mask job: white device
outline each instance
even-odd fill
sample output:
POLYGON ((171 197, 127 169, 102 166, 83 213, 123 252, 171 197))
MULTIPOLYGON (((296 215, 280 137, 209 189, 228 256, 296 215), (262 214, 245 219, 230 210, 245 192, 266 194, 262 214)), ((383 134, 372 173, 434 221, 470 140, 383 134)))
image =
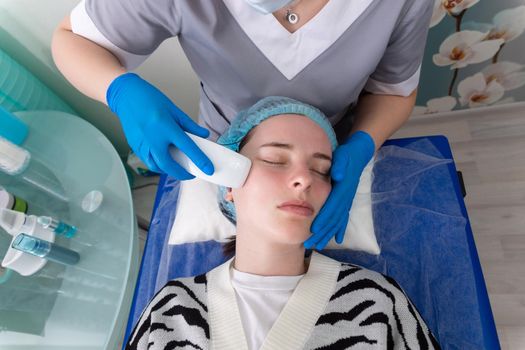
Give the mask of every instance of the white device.
POLYGON ((244 183, 251 167, 251 160, 244 156, 216 143, 211 141, 186 132, 186 133, 205 154, 210 159, 214 166, 214 172, 211 176, 204 173, 181 151, 172 145, 170 146, 169 151, 173 159, 177 161, 183 168, 193 175, 203 180, 220 185, 233 188, 241 187, 244 183))

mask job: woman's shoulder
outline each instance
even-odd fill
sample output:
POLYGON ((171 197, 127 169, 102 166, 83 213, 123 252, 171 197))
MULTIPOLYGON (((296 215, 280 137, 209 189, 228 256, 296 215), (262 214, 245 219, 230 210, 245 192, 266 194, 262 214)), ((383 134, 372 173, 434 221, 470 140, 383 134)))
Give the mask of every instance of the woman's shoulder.
POLYGON ((403 338, 407 343, 418 344, 415 348, 439 349, 439 345, 415 306, 401 287, 393 278, 357 265, 346 263, 341 263, 336 286, 323 315, 317 324, 327 323, 334 324, 343 319, 351 324, 350 328, 352 332, 372 334, 371 328, 378 330, 375 336, 379 339, 384 332, 384 325, 387 324, 393 333, 388 341, 393 342, 403 338))
POLYGON ((145 312, 173 307, 175 304, 179 307, 185 307, 199 310, 202 312, 207 313, 207 283, 206 274, 196 276, 178 278, 169 281, 159 290, 151 300, 145 312))
POLYGON ((363 267, 355 264, 342 262, 337 280, 338 287, 340 288, 347 285, 347 291, 358 291, 364 289, 368 289, 372 288, 392 296, 393 297, 404 297, 406 296, 401 286, 397 282, 396 280, 389 276, 363 267))
POLYGON ((164 287, 165 288, 181 285, 196 286, 202 286, 206 287, 207 281, 207 279, 206 274, 199 274, 201 275, 186 277, 181 277, 174 279, 168 281, 164 287))
POLYGON ((196 348, 207 348, 210 336, 206 290, 206 275, 201 275, 193 277, 178 278, 170 281, 162 288, 158 292, 144 310, 133 332, 126 349, 143 349, 148 348, 150 344, 155 343, 156 348, 166 348, 173 346, 173 342, 184 342, 196 348), (154 332, 159 329, 163 332, 154 332))
POLYGON ((196 276, 188 277, 184 277, 178 278, 168 281, 160 291, 156 295, 153 300, 156 300, 164 298, 168 295, 179 297, 179 298, 187 296, 191 298, 205 296, 207 289, 207 281, 206 274, 202 274, 196 276))

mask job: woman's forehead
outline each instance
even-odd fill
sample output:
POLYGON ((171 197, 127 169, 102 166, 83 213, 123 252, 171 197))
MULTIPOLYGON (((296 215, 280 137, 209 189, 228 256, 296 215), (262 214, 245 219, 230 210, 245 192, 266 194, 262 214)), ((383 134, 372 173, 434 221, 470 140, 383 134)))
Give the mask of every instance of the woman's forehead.
POLYGON ((254 135, 259 140, 265 140, 264 143, 272 139, 272 141, 288 141, 296 139, 299 140, 306 137, 318 138, 323 135, 326 136, 326 141, 329 145, 328 137, 323 129, 318 124, 307 117, 295 114, 284 114, 271 117, 265 120, 252 130, 254 135))
POLYGON ((251 130, 247 137, 244 147, 249 145, 249 149, 255 152, 264 149, 280 149, 292 151, 307 151, 310 153, 321 152, 328 155, 331 155, 331 144, 328 137, 322 128, 308 118, 303 116, 291 115, 287 118, 288 114, 282 116, 278 116, 271 122, 270 122, 273 117, 266 120, 255 128, 251 130))

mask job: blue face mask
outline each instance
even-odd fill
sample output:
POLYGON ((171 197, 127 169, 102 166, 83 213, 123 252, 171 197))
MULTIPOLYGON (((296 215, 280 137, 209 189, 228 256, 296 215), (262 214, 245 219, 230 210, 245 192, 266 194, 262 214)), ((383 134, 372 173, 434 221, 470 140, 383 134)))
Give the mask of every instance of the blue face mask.
POLYGON ((272 13, 277 10, 288 5, 294 1, 295 0, 245 0, 248 4, 260 12, 264 14, 267 14, 272 13))

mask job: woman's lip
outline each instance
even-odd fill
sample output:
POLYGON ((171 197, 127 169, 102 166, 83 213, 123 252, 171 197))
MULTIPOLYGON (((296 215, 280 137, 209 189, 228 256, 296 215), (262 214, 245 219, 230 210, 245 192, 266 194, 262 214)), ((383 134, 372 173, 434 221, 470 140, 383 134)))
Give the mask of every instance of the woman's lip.
POLYGON ((313 215, 313 211, 312 209, 301 206, 291 205, 285 205, 283 206, 277 207, 282 210, 303 216, 309 216, 313 215))

